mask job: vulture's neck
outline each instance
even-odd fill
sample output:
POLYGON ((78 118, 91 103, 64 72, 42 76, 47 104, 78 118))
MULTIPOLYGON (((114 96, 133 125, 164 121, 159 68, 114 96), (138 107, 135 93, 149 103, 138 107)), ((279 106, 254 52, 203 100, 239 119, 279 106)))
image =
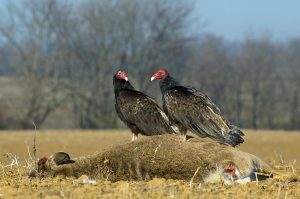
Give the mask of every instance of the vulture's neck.
POLYGON ((131 85, 129 81, 121 80, 119 80, 115 78, 114 81, 114 90, 116 97, 120 92, 121 91, 126 89, 127 90, 135 90, 133 86, 131 85))
POLYGON ((161 91, 163 92, 167 91, 167 90, 180 85, 173 77, 169 76, 168 75, 165 79, 161 80, 159 84, 160 84, 161 91))

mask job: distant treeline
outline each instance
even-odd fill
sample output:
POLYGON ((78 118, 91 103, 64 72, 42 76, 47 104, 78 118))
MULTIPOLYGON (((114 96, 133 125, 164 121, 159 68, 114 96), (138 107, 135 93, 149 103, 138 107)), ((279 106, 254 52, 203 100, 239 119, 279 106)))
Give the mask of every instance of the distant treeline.
POLYGON ((182 0, 90 0, 80 1, 36 0, 26 0, 19 4, 9 3, 5 15, 0 21, 0 73, 2 77, 11 80, 11 84, 0 80, 0 128, 33 128, 32 121, 40 128, 57 128, 61 127, 82 128, 113 128, 122 126, 115 113, 112 80, 113 75, 119 68, 126 71, 131 82, 136 88, 155 98, 161 105, 161 97, 158 83, 150 83, 150 77, 160 67, 168 69, 170 73, 185 85, 190 85, 206 93, 219 106, 225 117, 232 123, 243 128, 288 129, 300 129, 300 37, 283 42, 274 41, 270 35, 254 36, 249 35, 241 42, 229 42, 218 36, 211 34, 201 34, 202 20, 194 18, 193 9, 195 2, 182 0))

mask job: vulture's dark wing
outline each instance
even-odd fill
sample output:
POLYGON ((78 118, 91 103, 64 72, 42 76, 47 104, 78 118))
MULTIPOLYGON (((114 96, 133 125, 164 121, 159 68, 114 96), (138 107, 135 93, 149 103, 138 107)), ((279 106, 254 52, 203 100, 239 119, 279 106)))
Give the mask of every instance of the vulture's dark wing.
POLYGON ((146 95, 138 91, 130 90, 124 90, 119 93, 117 100, 117 105, 119 110, 122 115, 121 119, 132 125, 134 125, 141 130, 141 133, 149 136, 152 135, 157 135, 167 133, 178 133, 175 128, 171 127, 168 117, 156 103, 153 99, 146 95))
POLYGON ((168 91, 164 94, 165 102, 165 106, 170 117, 180 122, 187 128, 196 133, 201 137, 209 137, 219 141, 223 143, 228 143, 234 146, 238 144, 243 142, 241 135, 243 135, 241 131, 237 128, 229 125, 227 121, 220 115, 220 111, 216 105, 214 105, 208 97, 200 92, 193 89, 182 87, 175 88, 168 91))
POLYGON ((200 102, 201 100, 201 103, 206 104, 206 106, 210 107, 215 113, 220 114, 221 114, 220 110, 212 101, 207 95, 199 91, 194 88, 191 87, 177 86, 177 89, 176 87, 174 88, 184 92, 187 92, 189 94, 191 93, 197 97, 200 102))

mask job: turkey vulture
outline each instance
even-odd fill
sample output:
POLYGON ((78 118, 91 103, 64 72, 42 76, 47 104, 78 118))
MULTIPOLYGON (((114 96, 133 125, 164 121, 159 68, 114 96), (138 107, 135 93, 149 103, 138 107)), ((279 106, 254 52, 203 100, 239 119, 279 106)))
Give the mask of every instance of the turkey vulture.
POLYGON ((201 137, 209 137, 222 143, 226 143, 235 146, 244 142, 243 135, 244 135, 241 130, 224 119, 221 115, 219 108, 212 102, 210 98, 203 93, 193 88, 181 86, 175 79, 171 77, 165 69, 160 69, 151 77, 151 81, 159 79, 161 80, 159 83, 162 94, 163 104, 163 108, 172 123, 173 124, 177 125, 181 133, 185 136, 188 129, 201 137))
POLYGON ((143 93, 136 90, 134 88, 129 82, 125 72, 120 70, 113 76, 113 82, 115 97, 115 107, 118 117, 131 129, 132 133, 132 141, 137 139, 138 134, 142 134, 147 136, 158 135, 168 133, 172 134, 175 133, 179 133, 178 128, 170 126, 170 122, 167 116, 163 111, 157 104, 153 99, 143 93))

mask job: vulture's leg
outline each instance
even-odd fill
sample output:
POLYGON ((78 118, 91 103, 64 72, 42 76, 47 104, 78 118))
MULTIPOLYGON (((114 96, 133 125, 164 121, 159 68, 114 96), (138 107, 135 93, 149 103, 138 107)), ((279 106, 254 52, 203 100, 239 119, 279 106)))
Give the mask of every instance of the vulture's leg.
POLYGON ((187 141, 187 134, 186 136, 187 132, 187 129, 182 126, 183 125, 178 125, 179 130, 181 133, 180 137, 180 141, 187 141))
POLYGON ((187 141, 187 137, 186 133, 182 133, 182 134, 178 136, 178 140, 181 141, 187 141))
POLYGON ((132 137, 131 141, 133 141, 137 140, 138 136, 137 134, 133 133, 132 132, 132 137))
POLYGON ((182 140, 185 141, 187 141, 187 129, 181 128, 182 135, 180 136, 182 136, 182 140))
POLYGON ((184 126, 180 125, 178 126, 181 133, 181 137, 184 142, 187 141, 187 136, 186 138, 187 130, 184 126))

